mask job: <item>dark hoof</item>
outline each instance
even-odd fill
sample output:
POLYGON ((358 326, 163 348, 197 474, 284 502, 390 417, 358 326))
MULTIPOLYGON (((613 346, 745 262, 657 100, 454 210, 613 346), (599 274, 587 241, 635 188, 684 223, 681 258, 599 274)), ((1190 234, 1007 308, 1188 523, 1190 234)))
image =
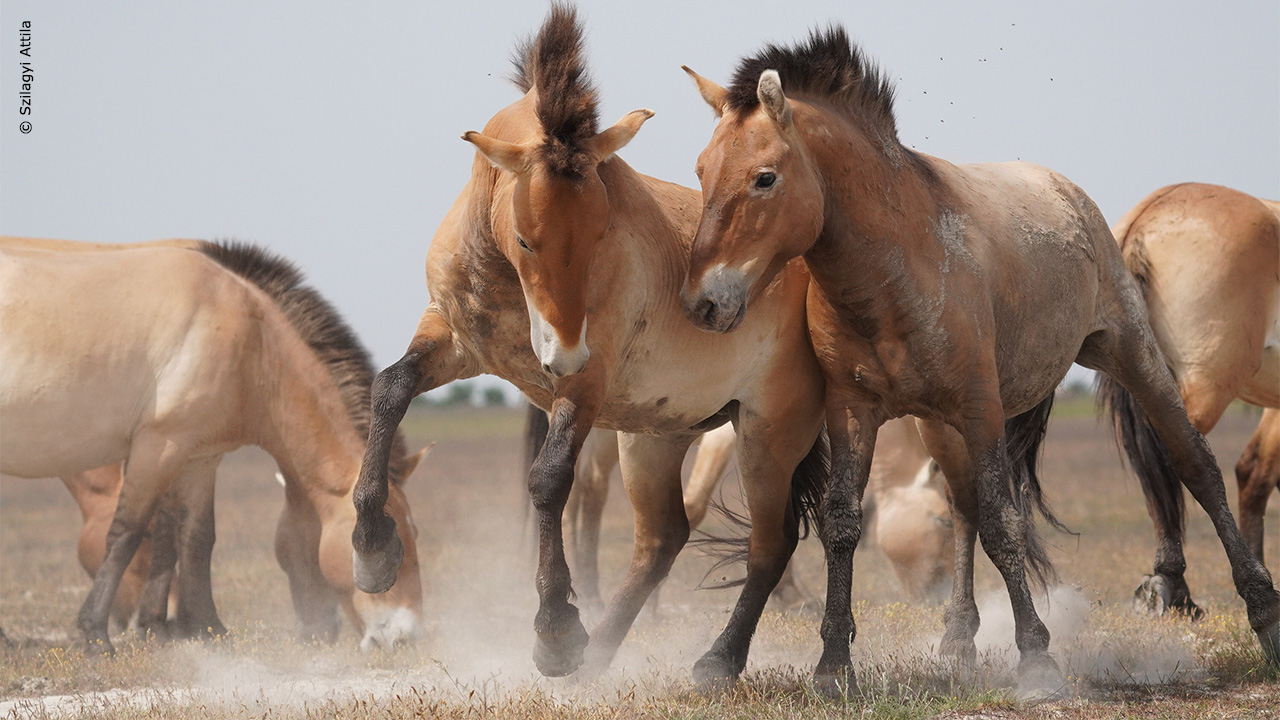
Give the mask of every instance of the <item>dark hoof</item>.
POLYGON ((737 680, 743 668, 720 656, 707 652, 695 664, 692 671, 694 683, 703 690, 713 690, 731 687, 737 680))
POLYGON ((403 559, 404 548, 398 534, 393 534, 387 546, 380 551, 368 554, 353 550, 353 575, 355 584, 361 591, 372 594, 383 593, 389 590, 394 584, 403 559))
POLYGON ((584 663, 584 651, 590 638, 575 611, 559 632, 538 633, 533 652, 533 659, 540 673, 547 677, 563 677, 576 671, 584 663))
POLYGON ((92 638, 86 638, 86 656, 99 657, 107 658, 114 657, 115 653, 114 647, 106 636, 92 638))
POLYGON ((1020 699, 1042 701, 1063 697, 1068 687, 1057 664, 1046 652, 1022 657, 1018 670, 1017 694, 1020 699))
POLYGON ((1280 668, 1280 621, 1276 621, 1263 630, 1256 631, 1265 661, 1271 668, 1280 668))
POLYGON ((161 644, 168 644, 173 638, 174 634, 171 629, 169 623, 165 620, 156 620, 158 621, 139 622, 138 631, 142 638, 149 642, 155 642, 161 644))
POLYGON ((820 667, 815 670, 813 681, 813 687, 816 693, 830 700, 842 701, 848 699, 857 693, 857 685, 856 678, 850 665, 842 667, 825 669, 820 667))
POLYGON ((182 635, 186 638, 204 640, 211 640, 220 637, 226 636, 228 632, 227 628, 218 620, 214 620, 210 622, 191 622, 182 625, 182 635))
POLYGON ((965 666, 971 666, 975 664, 977 654, 976 645, 972 637, 962 638, 955 638, 944 635, 939 647, 939 654, 943 657, 953 658, 965 666))
POLYGON ((1134 593, 1133 609, 1137 612, 1155 616, 1162 616, 1168 612, 1173 612, 1187 617, 1193 621, 1201 620, 1205 612, 1195 604, 1184 581, 1171 580, 1163 575, 1146 575, 1134 593))

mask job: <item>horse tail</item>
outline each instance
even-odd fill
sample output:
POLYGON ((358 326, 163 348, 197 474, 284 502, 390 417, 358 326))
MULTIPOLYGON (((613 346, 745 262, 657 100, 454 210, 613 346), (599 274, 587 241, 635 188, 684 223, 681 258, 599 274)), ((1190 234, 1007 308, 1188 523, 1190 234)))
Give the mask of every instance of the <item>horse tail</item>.
POLYGON ((1110 376, 1098 373, 1096 383, 1096 402, 1099 415, 1109 414, 1119 447, 1137 476, 1149 507, 1160 525, 1167 528, 1183 528, 1185 524, 1185 503, 1180 480, 1173 467, 1167 447, 1154 428, 1131 393, 1110 376))
POLYGON ((1057 576, 1036 529, 1034 515, 1038 514, 1057 530, 1070 534, 1075 534, 1059 520, 1049 507, 1043 494, 1038 474, 1038 462, 1054 399, 1052 393, 1030 410, 1005 421, 1005 446, 1009 464, 1009 480, 1014 506, 1023 519, 1023 538, 1027 569, 1033 582, 1046 589, 1056 582, 1057 576))
MULTIPOLYGON (((799 538, 808 537, 811 527, 822 533, 821 501, 826 489, 830 472, 830 444, 828 434, 824 427, 805 456, 793 471, 790 493, 790 509, 800 531, 799 538)), ((733 535, 718 536, 699 532, 703 536, 690 540, 688 544, 699 547, 702 552, 717 559, 698 586, 702 589, 720 589, 740 586, 745 583, 745 577, 733 580, 724 578, 713 584, 708 584, 707 579, 713 574, 731 565, 745 563, 748 557, 750 522, 747 517, 728 508, 719 500, 712 500, 709 504, 711 511, 725 519, 738 532, 733 535)))
MULTIPOLYGON (((1096 377, 1095 395, 1098 414, 1110 416, 1117 443, 1138 478, 1149 508, 1160 525, 1167 528, 1183 528, 1185 524, 1185 501, 1180 480, 1174 469, 1166 446, 1131 393, 1110 376, 1100 373, 1096 377)), ((1133 231, 1134 226, 1142 215, 1152 204, 1180 186, 1172 185, 1153 192, 1126 214, 1116 225, 1114 231, 1122 252, 1124 263, 1140 290, 1144 305, 1149 308, 1151 269, 1147 250, 1141 234, 1133 231)))

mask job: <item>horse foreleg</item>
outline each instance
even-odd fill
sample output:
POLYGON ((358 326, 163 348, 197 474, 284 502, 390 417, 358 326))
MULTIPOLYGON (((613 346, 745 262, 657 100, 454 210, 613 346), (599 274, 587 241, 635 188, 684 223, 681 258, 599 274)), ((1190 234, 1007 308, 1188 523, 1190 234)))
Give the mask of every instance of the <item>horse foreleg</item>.
POLYGON ((766 419, 744 408, 739 415, 739 463, 751 525, 747 554, 747 576, 735 607, 726 626, 709 651, 698 660, 693 669, 694 681, 702 685, 735 681, 745 667, 752 637, 767 601, 780 582, 798 542, 800 517, 806 497, 815 499, 826 482, 826 469, 819 460, 825 453, 826 438, 817 437, 819 428, 815 423, 796 421, 794 417, 818 418, 816 406, 810 412, 783 419, 772 417, 766 419))
POLYGON ((423 315, 406 354, 398 361, 378 374, 371 387, 372 416, 364 458, 353 494, 353 502, 357 512, 357 521, 352 533, 354 582, 359 589, 368 593, 386 592, 394 584, 405 550, 396 530, 395 521, 384 511, 388 496, 388 469, 395 433, 413 398, 422 393, 456 379, 468 376, 469 368, 464 352, 453 343, 451 328, 441 314, 430 307, 423 315))
MULTIPOLYGON (((589 393, 585 396, 576 394, 558 397, 551 406, 549 434, 529 472, 528 486, 538 523, 539 558, 536 583, 540 600, 534 624, 537 637, 533 653, 535 663, 542 675, 554 677, 567 675, 581 666, 588 637, 576 606, 569 602, 571 591, 571 577, 565 555, 563 532, 563 511, 573 484, 577 456, 598 412, 600 393, 589 393)), ((590 381, 577 379, 585 385, 590 381)))
POLYGON ((850 648, 856 636, 856 626, 851 613, 852 559, 862 532, 862 499, 868 480, 877 431, 884 420, 870 408, 835 399, 829 385, 826 412, 826 421, 831 443, 831 473, 820 508, 822 537, 828 569, 826 606, 820 632, 823 642, 823 652, 815 669, 814 682, 818 691, 833 698, 853 694, 856 684, 851 665, 850 648))
POLYGON ((90 653, 110 654, 114 651, 108 636, 108 620, 112 604, 121 579, 145 535, 159 498, 184 460, 178 448, 170 439, 145 429, 134 437, 115 513, 107 537, 105 559, 95 575, 93 585, 78 615, 77 625, 84 635, 90 653))
POLYGON ((976 659, 975 637, 980 625, 980 619, 974 592, 974 570, 975 548, 978 531, 978 504, 967 451, 962 438, 953 428, 940 422, 920 420, 918 425, 927 449, 939 465, 946 480, 949 491, 948 500, 952 511, 954 551, 953 581, 951 597, 944 614, 944 634, 938 649, 942 655, 955 657, 969 665, 976 659))
POLYGON ((1241 533, 1253 553, 1264 563, 1264 518, 1269 498, 1280 483, 1280 410, 1267 408, 1235 469, 1237 478, 1239 503, 1239 525, 1241 533))
POLYGON ((689 535, 681 493, 680 474, 681 465, 692 438, 687 436, 650 436, 619 433, 620 462, 624 484, 634 510, 635 521, 633 558, 623 584, 614 596, 603 618, 593 632, 588 649, 590 670, 597 673, 608 666, 645 602, 666 576, 689 535))
POLYGON ((577 596, 584 605, 598 611, 603 603, 599 587, 598 555, 602 518, 608 495, 610 478, 619 461, 618 439, 615 432, 596 429, 588 438, 580 455, 572 491, 564 514, 567 525, 568 544, 573 548, 577 596))
POLYGON ((286 482, 286 502, 278 521, 274 547, 277 561, 288 578, 290 594, 298 626, 299 637, 304 641, 318 640, 329 643, 335 642, 341 630, 340 604, 336 593, 326 580, 319 563, 319 549, 322 530, 320 519, 315 509, 295 483, 286 482))
POLYGON ((184 509, 181 505, 176 486, 172 486, 161 499, 151 526, 150 541, 141 546, 131 566, 135 566, 145 547, 148 551, 147 578, 138 598, 138 631, 164 643, 171 637, 168 619, 169 601, 178 558, 178 533, 183 520, 184 509))
POLYGON ((214 501, 216 469, 221 459, 221 454, 191 461, 185 466, 175 489, 179 495, 184 511, 178 539, 179 557, 179 570, 177 580, 178 598, 176 624, 179 633, 186 637, 207 637, 224 635, 227 631, 218 616, 212 593, 211 564, 215 535, 214 501))

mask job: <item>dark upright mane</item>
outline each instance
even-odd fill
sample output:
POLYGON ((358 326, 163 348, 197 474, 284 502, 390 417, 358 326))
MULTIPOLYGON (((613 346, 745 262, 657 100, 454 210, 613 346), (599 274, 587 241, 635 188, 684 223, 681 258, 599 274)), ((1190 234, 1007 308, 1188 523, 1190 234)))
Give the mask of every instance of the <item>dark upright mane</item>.
POLYGON ((555 2, 536 36, 525 40, 518 45, 512 60, 516 70, 512 80, 524 92, 537 88, 537 116, 546 135, 546 140, 540 149, 543 158, 553 172, 572 177, 582 176, 590 167, 592 159, 581 144, 598 132, 598 114, 596 90, 588 75, 583 57, 583 29, 572 6, 555 2))
MULTIPOLYGON (((370 357, 351 329, 334 307, 314 289, 304 284, 303 275, 293 263, 256 245, 235 241, 201 242, 200 251, 223 267, 257 286, 275 302, 295 329, 329 372, 340 391, 344 405, 362 443, 367 439, 371 418, 370 391, 375 372, 370 357)), ((393 443, 389 471, 390 476, 396 484, 404 483, 408 461, 403 435, 397 430, 393 443)))
POLYGON ((833 24, 824 30, 813 30, 807 41, 790 48, 771 44, 755 55, 741 60, 729 88, 728 104, 730 108, 742 111, 754 109, 759 103, 757 89, 760 75, 770 68, 778 72, 784 92, 809 94, 829 99, 865 125, 864 129, 898 143, 893 106, 894 88, 881 69, 876 66, 848 36, 843 27, 833 24))

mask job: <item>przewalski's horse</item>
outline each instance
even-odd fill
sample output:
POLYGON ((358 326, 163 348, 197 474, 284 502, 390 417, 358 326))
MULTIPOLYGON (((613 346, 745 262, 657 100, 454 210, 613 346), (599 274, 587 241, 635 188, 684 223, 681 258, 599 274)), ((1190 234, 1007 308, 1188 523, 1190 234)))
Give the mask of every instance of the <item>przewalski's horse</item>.
MULTIPOLYGON (((0 471, 24 477, 67 476, 111 463, 128 462, 120 498, 108 535, 106 555, 77 621, 91 649, 111 651, 106 622, 117 587, 164 490, 212 492, 212 475, 221 453, 255 443, 274 456, 287 480, 286 503, 276 534, 276 556, 290 578, 291 594, 305 634, 332 638, 339 628, 340 607, 363 634, 365 644, 386 644, 415 635, 421 616, 421 592, 411 521, 399 483, 413 464, 395 437, 390 507, 410 547, 396 592, 378 597, 357 591, 351 580, 349 535, 356 519, 349 499, 358 471, 369 414, 367 399, 373 372, 366 354, 333 308, 305 284, 294 266, 255 247, 190 241, 98 251, 64 242, 5 239, 0 245, 0 367, 0 471)), ((179 603, 213 611, 207 572, 212 523, 197 542, 182 550, 179 603)))
MULTIPOLYGON (((1156 190, 1120 219, 1113 231, 1128 269, 1138 281, 1156 340, 1173 375, 1192 425, 1204 435, 1214 428, 1229 404, 1237 398, 1269 409, 1280 405, 1280 204, 1224 187, 1186 182, 1156 190)), ((1109 406, 1122 445, 1151 502, 1147 506, 1156 527, 1157 546, 1154 570, 1137 590, 1140 605, 1161 613, 1168 607, 1198 618, 1203 613, 1193 602, 1184 577, 1185 563, 1182 548, 1184 509, 1178 473, 1160 439, 1134 399, 1118 382, 1100 375, 1098 402, 1109 406)), ((1240 530, 1259 560, 1263 553, 1263 519, 1268 498, 1280 479, 1274 459, 1280 452, 1280 439, 1269 427, 1273 414, 1262 421, 1238 467, 1240 530)))
MULTIPOLYGON (((872 539, 885 556, 909 599, 942 602, 950 590, 954 548, 951 516, 939 468, 923 444, 912 417, 889 420, 879 433, 868 485, 866 523, 872 539)), ((595 428, 584 443, 576 466, 574 483, 563 515, 566 543, 571 550, 571 566, 576 594, 586 605, 600 605, 598 554, 601 520, 608 494, 610 477, 619 460, 616 433, 595 428)), ((713 495, 736 453, 736 434, 729 424, 702 435, 683 497, 690 528, 697 528, 706 516, 713 495)), ((774 599, 784 608, 821 607, 796 581, 790 565, 774 591, 774 599)), ((526 431, 529 465, 545 439, 547 416, 539 409, 531 405, 526 431)))
MULTIPOLYGON (((833 473, 823 505, 829 572, 827 613, 822 628, 824 650, 815 675, 826 690, 850 670, 850 644, 856 632, 849 609, 851 559, 860 534, 860 506, 877 429, 887 418, 910 414, 923 418, 925 440, 947 476, 957 511, 957 579, 943 649, 971 656, 978 620, 970 580, 974 523, 1011 594, 1023 683, 1059 687, 1060 672, 1048 653, 1049 635, 1033 606, 1023 567, 1039 546, 1024 508, 1038 504, 1036 483, 1011 483, 1005 420, 1043 406, 1073 361, 1110 375, 1132 392, 1169 447, 1178 475, 1211 516, 1232 565, 1233 576, 1269 663, 1280 664, 1280 599, 1265 568, 1249 551, 1232 520, 1215 460, 1202 436, 1188 423, 1178 393, 1149 327, 1142 299, 1096 206, 1079 188, 1049 169, 1022 163, 958 166, 905 148, 897 138, 890 85, 837 25, 792 48, 772 46, 741 62, 728 90, 695 75, 701 94, 721 118, 698 161, 705 202, 684 294, 688 315, 707 330, 727 332, 751 317, 761 291, 792 258, 803 256, 813 276, 807 308, 810 331, 826 376, 826 415, 833 448, 833 473)), ((1027 418, 1027 438, 1042 435, 1027 418)))
POLYGON ((589 654, 592 668, 607 666, 650 593, 665 576, 689 534, 679 473, 686 450, 701 433, 731 419, 739 431, 739 463, 753 524, 747 582, 724 632, 694 668, 699 681, 733 677, 741 672, 758 617, 797 542, 801 517, 824 474, 819 461, 822 379, 803 321, 808 278, 801 263, 789 265, 758 297, 758 311, 732 336, 701 333, 685 319, 679 299, 700 204, 698 192, 642 175, 615 156, 652 113, 636 110, 608 129, 597 131, 595 92, 585 75, 581 29, 572 9, 556 4, 536 37, 517 51, 515 82, 525 95, 490 119, 483 132, 464 135, 478 149, 470 179, 431 241, 425 268, 431 301, 403 358, 382 372, 373 385, 374 423, 354 500, 360 515, 355 534, 357 584, 370 592, 391 588, 400 550, 393 521, 384 515, 390 437, 414 396, 455 379, 487 372, 505 378, 551 415, 548 439, 528 476, 539 532, 535 661, 542 674, 571 674, 589 654), (635 550, 629 573, 590 638, 571 602, 561 520, 580 447, 595 424, 620 431, 620 467, 636 515, 635 550))

